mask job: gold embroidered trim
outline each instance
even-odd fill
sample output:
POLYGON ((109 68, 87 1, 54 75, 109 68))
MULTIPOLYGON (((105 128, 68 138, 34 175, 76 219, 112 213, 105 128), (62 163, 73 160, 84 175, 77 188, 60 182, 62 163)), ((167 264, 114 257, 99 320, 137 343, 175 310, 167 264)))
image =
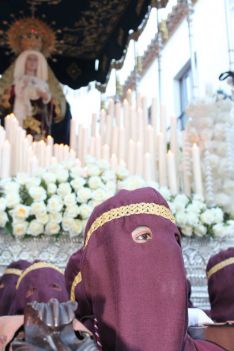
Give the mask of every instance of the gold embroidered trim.
POLYGON ((147 214, 160 216, 171 221, 171 222, 175 223, 175 219, 171 212, 167 207, 153 203, 145 203, 141 202, 143 203, 138 203, 127 205, 112 209, 104 213, 93 222, 87 234, 85 241, 84 246, 87 246, 89 240, 94 231, 110 221, 114 219, 117 219, 122 217, 127 216, 138 214, 147 214))
POLYGON ((75 289, 78 284, 82 281, 82 277, 81 272, 79 272, 74 279, 71 287, 70 297, 71 301, 75 302, 73 301, 75 301, 75 289))
POLYGON ((16 289, 18 289, 21 282, 24 277, 29 273, 34 270, 40 269, 43 268, 51 268, 63 274, 63 271, 59 269, 59 268, 54 265, 50 263, 42 262, 36 262, 28 267, 27 269, 23 271, 19 278, 17 282, 16 289))
POLYGON ((210 269, 207 273, 207 277, 209 280, 214 273, 215 275, 215 273, 229 265, 234 264, 234 257, 231 257, 217 264, 210 269))
POLYGON ((8 268, 4 271, 4 275, 8 274, 12 274, 20 276, 22 272, 22 270, 14 268, 8 268))

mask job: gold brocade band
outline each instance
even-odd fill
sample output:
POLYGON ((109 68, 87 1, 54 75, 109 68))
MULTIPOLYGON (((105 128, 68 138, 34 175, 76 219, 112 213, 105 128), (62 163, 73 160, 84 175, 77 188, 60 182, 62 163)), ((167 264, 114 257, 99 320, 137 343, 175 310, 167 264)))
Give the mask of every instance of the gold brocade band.
POLYGON ((75 289, 78 284, 82 281, 82 276, 80 271, 76 276, 74 280, 73 281, 71 288, 70 297, 71 301, 73 301, 74 303, 75 299, 75 289))
POLYGON ((22 272, 22 270, 14 268, 8 268, 4 271, 3 275, 10 274, 16 275, 20 276, 22 272))
POLYGON ((39 269, 46 268, 50 268, 55 270, 61 273, 62 274, 64 274, 62 270, 61 270, 57 267, 54 265, 50 263, 42 262, 36 262, 28 267, 27 269, 23 271, 19 278, 17 282, 16 289, 18 289, 21 282, 26 275, 32 271, 39 269))
POLYGON ((89 240, 94 231, 114 219, 118 219, 122 217, 127 216, 139 214, 146 214, 160 216, 171 221, 172 223, 176 222, 174 217, 170 210, 167 207, 153 203, 147 203, 141 202, 143 203, 138 203, 127 205, 112 209, 104 213, 95 220, 92 224, 87 234, 85 241, 84 246, 87 246, 89 240))
POLYGON ((231 257, 213 266, 207 273, 207 277, 209 280, 214 273, 215 275, 215 273, 229 265, 234 264, 234 257, 231 257))

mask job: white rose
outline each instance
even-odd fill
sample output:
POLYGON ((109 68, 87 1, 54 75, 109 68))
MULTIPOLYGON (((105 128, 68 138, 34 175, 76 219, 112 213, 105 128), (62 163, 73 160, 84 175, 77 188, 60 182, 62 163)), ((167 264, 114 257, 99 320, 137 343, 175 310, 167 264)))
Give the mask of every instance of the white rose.
POLYGON ((104 189, 105 189, 113 195, 116 193, 117 187, 117 183, 112 181, 109 181, 105 184, 104 189))
POLYGON ((61 183, 58 187, 57 193, 62 197, 63 197, 71 193, 71 187, 69 183, 61 183))
POLYGON ((118 167, 116 173, 117 178, 121 180, 122 180, 128 177, 130 173, 129 172, 125 167, 118 167))
POLYGON ((43 224, 39 222, 36 220, 32 220, 29 224, 28 228, 27 233, 31 235, 36 236, 44 233, 44 228, 43 224))
POLYGON ((161 195, 167 200, 169 201, 171 197, 171 195, 170 190, 166 187, 161 187, 160 190, 161 195))
POLYGON ((19 221, 21 222, 13 222, 13 235, 17 237, 19 237, 25 235, 27 233, 28 223, 24 221, 19 221))
POLYGON ((89 205, 85 204, 82 204, 79 209, 80 209, 80 214, 82 218, 83 219, 87 219, 90 215, 92 211, 92 209, 89 205))
POLYGON ((193 227, 197 226, 199 223, 199 218, 197 214, 193 212, 188 212, 187 214, 186 212, 186 217, 185 219, 187 224, 193 227))
POLYGON ((106 191, 102 189, 98 189, 94 191, 92 195, 92 199, 97 202, 100 203, 107 199, 109 196, 109 192, 106 191))
POLYGON ((37 201, 39 202, 45 200, 47 196, 45 189, 39 186, 35 186, 28 189, 30 196, 34 199, 32 200, 37 201))
POLYGON ((59 212, 61 211, 63 207, 63 203, 61 197, 57 195, 53 195, 48 201, 47 206, 48 211, 51 212, 59 212))
POLYGON ((18 193, 20 186, 20 184, 12 181, 8 182, 4 184, 4 189, 6 194, 9 193, 14 193, 14 192, 18 193))
POLYGON ((119 189, 134 190, 138 188, 144 187, 146 183, 145 182, 143 178, 139 176, 131 176, 127 178, 124 181, 120 182, 119 183, 119 189))
POLYGON ((104 171, 101 177, 103 181, 104 180, 105 182, 112 181, 116 181, 116 176, 114 171, 110 170, 105 170, 107 171, 104 171))
POLYGON ((31 177, 33 176, 29 177, 27 183, 25 184, 27 188, 28 189, 34 186, 39 186, 41 183, 41 179, 38 177, 31 177))
POLYGON ((80 207, 77 205, 73 205, 75 206, 67 206, 65 211, 64 216, 68 217, 73 218, 77 217, 80 212, 80 207))
POLYGON ((57 212, 51 212, 49 215, 49 221, 51 222, 60 223, 62 221, 62 217, 61 213, 57 212))
POLYGON ((42 175, 42 177, 47 184, 51 183, 55 183, 56 181, 56 175, 54 173, 50 172, 44 172, 42 175))
POLYGON ((204 225, 200 224, 199 224, 195 226, 193 230, 195 235, 199 237, 202 237, 206 235, 207 233, 207 229, 204 225))
POLYGON ((201 221, 205 224, 210 225, 216 223, 215 212, 214 213, 213 209, 207 209, 207 210, 203 212, 200 216, 201 221))
POLYGON ((4 197, 0 197, 0 211, 4 211, 6 208, 7 202, 5 198, 4 197))
POLYGON ((47 209, 45 203, 42 201, 38 202, 33 202, 31 205, 31 214, 38 215, 46 213, 47 209))
POLYGON ((206 209, 206 204, 203 202, 194 200, 193 202, 186 207, 186 210, 189 212, 194 212, 198 214, 202 210, 206 209))
POLYGON ((20 198, 18 193, 16 192, 7 192, 6 194, 5 201, 6 199, 6 204, 8 208, 11 208, 19 204, 20 202, 20 198))
POLYGON ((23 185, 27 184, 30 178, 30 176, 24 173, 18 173, 16 176, 16 181, 18 184, 23 185))
POLYGON ((59 169, 57 173, 56 171, 56 177, 59 183, 62 183, 67 182, 69 174, 67 170, 65 169, 60 169, 60 171, 59 169))
POLYGON ((176 217, 176 222, 179 227, 184 227, 186 223, 186 215, 184 211, 178 211, 180 212, 176 212, 175 219, 176 217))
POLYGON ((13 216, 19 219, 25 219, 29 216, 30 212, 30 207, 28 206, 22 205, 20 204, 16 206, 13 211, 13 216))
POLYGON ((184 226, 186 227, 180 227, 181 231, 184 236, 191 237, 193 233, 192 228, 188 226, 184 226))
POLYGON ((76 219, 71 223, 71 225, 69 231, 70 238, 71 237, 76 236, 80 234, 82 232, 83 228, 83 224, 82 220, 76 219))
POLYGON ((178 194, 175 198, 173 202, 174 206, 175 207, 177 211, 182 211, 184 210, 186 205, 188 204, 189 200, 186 195, 182 194, 178 194))
POLYGON ((71 185, 75 191, 76 191, 84 186, 85 182, 86 182, 84 178, 80 177, 76 177, 75 179, 70 182, 71 185))
POLYGON ((91 176, 88 181, 88 184, 91 189, 96 189, 102 187, 104 187, 104 183, 101 181, 100 177, 96 176, 91 176))
POLYGON ((70 169, 71 176, 75 179, 80 177, 81 178, 83 177, 85 172, 84 169, 78 166, 76 166, 70 169))
POLYGON ((75 206, 76 204, 76 195, 73 193, 66 195, 63 200, 64 200, 64 204, 67 206, 75 206))
POLYGON ((49 221, 46 225, 45 230, 48 235, 52 235, 59 234, 60 230, 60 226, 59 224, 55 222, 49 221))
POLYGON ((99 167, 94 164, 88 164, 86 168, 87 174, 89 176, 96 176, 100 175, 101 171, 99 167))
POLYGON ((70 230, 72 227, 74 220, 73 218, 69 217, 64 217, 62 220, 62 227, 64 231, 70 231, 70 230))
POLYGON ((46 213, 40 213, 36 215, 36 217, 37 221, 43 224, 46 224, 49 220, 49 215, 46 213))
POLYGON ((87 202, 91 197, 92 199, 92 191, 88 188, 83 187, 81 188, 77 191, 77 198, 78 202, 83 203, 87 202))
POLYGON ((50 184, 47 184, 47 190, 48 194, 50 194, 51 195, 56 193, 57 192, 57 188, 56 184, 52 183, 48 183, 50 184))
POLYGON ((0 211, 0 227, 3 228, 4 228, 6 224, 8 221, 8 217, 6 213, 2 211, 0 211))
POLYGON ((101 159, 103 160, 98 160, 97 164, 99 168, 103 171, 109 169, 110 167, 110 165, 108 161, 106 160, 101 159))

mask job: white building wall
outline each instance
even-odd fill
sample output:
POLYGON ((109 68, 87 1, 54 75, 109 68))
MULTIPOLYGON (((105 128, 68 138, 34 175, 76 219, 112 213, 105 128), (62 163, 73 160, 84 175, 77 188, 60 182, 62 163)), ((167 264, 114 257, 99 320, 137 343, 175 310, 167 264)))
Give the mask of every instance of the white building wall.
MULTIPOLYGON (((197 63, 197 75, 199 87, 199 95, 204 97, 207 85, 212 85, 214 90, 227 85, 218 80, 219 74, 229 69, 227 35, 224 0, 198 0, 194 7, 193 24, 194 48, 196 53, 197 63)), ((185 65, 188 61, 190 57, 188 27, 187 20, 184 19, 166 45, 162 52, 162 93, 163 99, 162 103, 166 104, 169 115, 178 114, 179 109, 178 90, 176 84, 175 77, 185 65)), ((150 98, 158 95, 157 88, 158 75, 156 62, 154 62, 141 80, 139 88, 142 94, 150 98)))

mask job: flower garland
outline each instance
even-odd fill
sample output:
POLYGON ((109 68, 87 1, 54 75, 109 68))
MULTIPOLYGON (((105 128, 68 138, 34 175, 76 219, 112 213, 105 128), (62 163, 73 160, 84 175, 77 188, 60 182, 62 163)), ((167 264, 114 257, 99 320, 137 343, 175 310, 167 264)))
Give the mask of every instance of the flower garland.
POLYGON ((66 162, 62 164, 52 166, 46 170, 41 170, 38 174, 31 176, 20 174, 14 178, 0 180, 0 227, 4 228, 5 232, 20 238, 42 236, 42 235, 53 236, 67 235, 71 237, 81 234, 94 207, 113 195, 120 189, 124 188, 129 190, 147 186, 151 186, 158 190, 166 199, 184 236, 211 236, 218 237, 227 235, 234 232, 234 221, 228 219, 220 207, 208 208, 202 199, 196 196, 190 198, 181 193, 173 197, 167 188, 159 188, 157 183, 146 183, 143 178, 136 176, 130 176, 127 170, 121 166, 115 173, 106 161, 98 161, 91 157, 87 157, 85 166, 82 168, 74 162, 66 162))

